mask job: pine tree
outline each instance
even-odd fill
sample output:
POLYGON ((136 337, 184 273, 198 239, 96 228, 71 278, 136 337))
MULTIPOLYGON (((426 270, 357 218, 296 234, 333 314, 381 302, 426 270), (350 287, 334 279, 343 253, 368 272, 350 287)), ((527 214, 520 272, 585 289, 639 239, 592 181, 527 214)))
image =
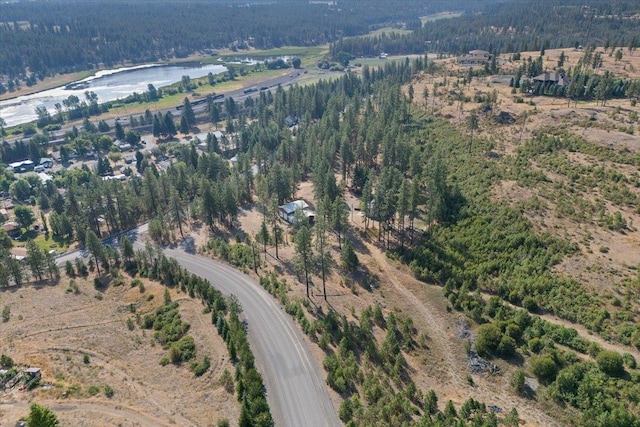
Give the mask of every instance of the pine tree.
POLYGON ((306 293, 308 299, 310 297, 309 286, 309 270, 313 254, 312 247, 312 234, 309 226, 304 220, 298 230, 294 238, 296 253, 296 265, 299 271, 304 273, 306 288, 306 293))
POLYGON ((89 229, 86 233, 86 239, 85 244, 88 251, 93 255, 98 275, 101 276, 99 264, 105 260, 105 254, 104 247, 102 243, 97 236, 93 231, 94 230, 89 229))
POLYGON ((189 128, 194 125, 195 125, 196 121, 195 113, 194 112, 191 104, 188 98, 186 96, 184 99, 182 115, 185 119, 188 127, 189 128))
POLYGON ((28 423, 29 427, 56 427, 60 425, 60 424, 55 413, 48 408, 44 406, 35 403, 30 406, 30 412, 28 418, 28 423))
POLYGON ((27 241, 26 247, 27 253, 26 260, 28 264, 32 274, 38 281, 42 281, 42 277, 45 267, 45 254, 43 250, 36 244, 34 240, 31 239, 27 241))
POLYGON ((349 239, 345 239, 344 245, 341 250, 341 260, 345 269, 348 271, 352 272, 356 270, 359 264, 359 260, 351 242, 349 239))

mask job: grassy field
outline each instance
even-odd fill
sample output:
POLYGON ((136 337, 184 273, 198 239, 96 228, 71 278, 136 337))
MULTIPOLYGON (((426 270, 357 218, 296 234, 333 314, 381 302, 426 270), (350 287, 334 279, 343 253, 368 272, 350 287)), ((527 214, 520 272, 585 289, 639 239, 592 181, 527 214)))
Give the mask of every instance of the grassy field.
POLYGON ((449 19, 458 17, 462 15, 462 13, 460 12, 440 12, 442 13, 438 13, 421 17, 420 18, 421 22, 424 26, 425 23, 431 22, 442 19, 449 19))
POLYGON ((366 35, 366 37, 374 37, 379 36, 384 33, 387 34, 393 33, 400 34, 408 34, 412 32, 411 30, 408 30, 400 28, 389 27, 386 27, 373 31, 366 35))

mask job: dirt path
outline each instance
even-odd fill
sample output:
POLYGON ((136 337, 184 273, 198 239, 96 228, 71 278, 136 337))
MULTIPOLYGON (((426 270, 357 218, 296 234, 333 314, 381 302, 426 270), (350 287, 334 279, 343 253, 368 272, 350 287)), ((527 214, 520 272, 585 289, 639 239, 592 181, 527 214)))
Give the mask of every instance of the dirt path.
POLYGON ((603 349, 615 351, 621 354, 628 353, 632 354, 636 359, 640 358, 640 351, 633 347, 607 341, 599 335, 595 335, 582 325, 573 323, 564 319, 562 319, 554 315, 548 314, 537 315, 536 313, 531 315, 536 316, 551 323, 569 328, 575 329, 581 337, 594 342, 601 346, 603 349))
MULTIPOLYGON (((89 421, 89 424, 82 424, 87 426, 98 425, 90 422, 91 418, 91 413, 98 413, 109 416, 114 424, 120 426, 132 426, 150 427, 175 425, 175 420, 161 419, 126 406, 105 403, 85 402, 73 401, 62 403, 55 400, 44 400, 37 402, 48 407, 56 413, 60 419, 64 419, 66 414, 71 413, 79 413, 78 417, 82 417, 85 421, 89 421)), ((4 409, 2 405, 10 405, 24 415, 28 414, 31 403, 23 402, 8 402, 0 402, 0 410, 4 409)), ((0 426, 5 427, 4 421, 0 426)), ((185 424, 180 425, 194 425, 190 423, 185 424)), ((106 418, 102 417, 99 419, 103 420, 106 418)))
MULTIPOLYGON (((472 397, 487 404, 495 404, 507 411, 516 406, 521 418, 525 420, 525 426, 559 426, 558 422, 546 414, 532 402, 515 396, 511 391, 508 372, 495 378, 482 375, 473 375, 474 385, 470 385, 468 380, 470 376, 467 366, 467 358, 463 340, 457 337, 456 314, 446 313, 446 301, 442 298, 441 289, 419 281, 402 266, 388 259, 380 249, 371 243, 364 241, 362 242, 370 252, 372 260, 376 263, 381 276, 387 279, 393 287, 392 291, 399 297, 395 302, 402 311, 410 312, 419 333, 426 331, 430 339, 428 344, 432 352, 442 359, 437 365, 440 383, 435 383, 433 378, 422 377, 418 379, 433 387, 441 398, 441 405, 449 399, 459 404, 472 397)), ((418 371, 424 370, 425 366, 417 366, 418 371)), ((386 293, 392 290, 381 290, 386 293)), ((387 298, 388 303, 392 299, 387 298)))
MULTIPOLYGON (((528 313, 532 316, 537 317, 550 323, 568 328, 575 329, 580 337, 596 343, 606 350, 609 350, 617 352, 621 354, 628 353, 632 354, 635 358, 640 358, 640 351, 634 347, 618 343, 614 343, 607 341, 599 335, 594 334, 582 325, 561 318, 552 314, 544 314, 528 313)), ((502 300, 502 303, 514 309, 521 309, 521 307, 516 306, 506 301, 502 300)), ((488 300, 492 295, 483 291, 481 294, 484 300, 488 300)))

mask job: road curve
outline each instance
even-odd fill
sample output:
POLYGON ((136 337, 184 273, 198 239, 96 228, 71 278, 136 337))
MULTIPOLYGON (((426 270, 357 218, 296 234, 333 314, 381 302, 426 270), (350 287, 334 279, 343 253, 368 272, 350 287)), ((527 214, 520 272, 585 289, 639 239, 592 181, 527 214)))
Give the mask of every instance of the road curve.
POLYGON ((175 259, 187 270, 208 280, 225 295, 235 294, 242 305, 244 316, 248 323, 249 340, 260 372, 263 376, 267 392, 267 398, 276 426, 307 427, 330 427, 342 425, 331 402, 321 371, 314 361, 306 341, 292 320, 272 297, 254 280, 229 266, 198 255, 192 255, 177 249, 165 249, 164 254, 175 259))
MULTIPOLYGON (((189 271, 210 281, 212 285, 226 295, 235 294, 243 307, 242 316, 247 320, 249 340, 259 371, 263 377, 267 392, 267 399, 276 426, 305 427, 331 427, 343 425, 338 418, 325 385, 323 373, 315 363, 305 339, 290 317, 273 297, 250 277, 227 265, 203 256, 190 254, 181 249, 171 249, 162 249, 166 256, 176 259, 181 266, 189 271)), ((143 249, 143 243, 137 238, 148 229, 146 223, 137 228, 124 233, 133 241, 135 249, 143 249)), ((80 251, 74 251, 58 257, 57 262, 59 266, 80 256, 80 251)), ((111 246, 119 246, 120 235, 106 239, 104 243, 111 246)))

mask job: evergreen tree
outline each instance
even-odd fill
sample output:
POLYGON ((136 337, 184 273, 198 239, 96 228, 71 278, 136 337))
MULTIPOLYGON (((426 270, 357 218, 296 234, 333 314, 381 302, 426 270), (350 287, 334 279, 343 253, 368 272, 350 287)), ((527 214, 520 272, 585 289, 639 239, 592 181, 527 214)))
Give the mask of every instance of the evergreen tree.
POLYGON ((345 269, 348 271, 352 272, 356 270, 359 264, 359 260, 351 242, 349 239, 345 239, 344 245, 342 246, 341 253, 341 260, 345 269))
POLYGON ((129 239, 130 238, 125 235, 124 234, 120 240, 120 249, 122 252, 122 257, 126 260, 124 261, 129 261, 134 257, 135 253, 133 249, 133 245, 129 239))
POLYGON ((28 265, 34 278, 41 282, 43 273, 46 267, 45 261, 45 254, 43 250, 36 244, 34 240, 31 239, 27 241, 26 248, 27 252, 26 259, 28 265))
POLYGON ((60 424, 55 413, 48 408, 44 406, 35 403, 30 406, 30 412, 28 418, 28 427, 56 427, 60 425, 60 424))
POLYGON ((115 136, 117 140, 124 141, 125 139, 125 132, 123 127, 118 120, 115 123, 115 136))
POLYGON ((196 121, 195 112, 194 114, 193 108, 188 98, 186 97, 185 96, 183 104, 182 117, 184 117, 189 128, 195 125, 196 121))
POLYGON ((172 137, 177 134, 176 127, 171 112, 167 112, 165 115, 164 120, 164 128, 163 126, 164 133, 170 137, 172 137))
POLYGON ((104 247, 102 243, 92 229, 86 230, 86 236, 85 245, 87 249, 91 254, 94 258, 95 263, 97 271, 99 276, 101 275, 100 270, 100 264, 105 261, 105 252, 104 247))
POLYGON ((309 283, 309 276, 310 264, 313 256, 312 245, 312 234, 309 226, 306 221, 303 221, 294 237, 294 240, 296 252, 296 266, 299 272, 303 272, 305 277, 306 291, 307 298, 310 298, 309 283))

